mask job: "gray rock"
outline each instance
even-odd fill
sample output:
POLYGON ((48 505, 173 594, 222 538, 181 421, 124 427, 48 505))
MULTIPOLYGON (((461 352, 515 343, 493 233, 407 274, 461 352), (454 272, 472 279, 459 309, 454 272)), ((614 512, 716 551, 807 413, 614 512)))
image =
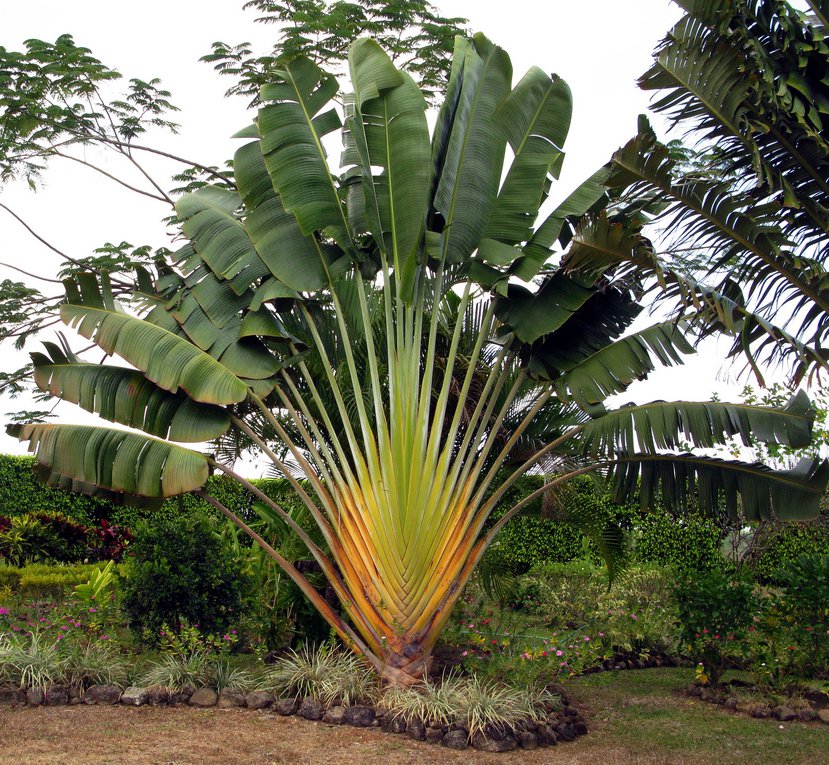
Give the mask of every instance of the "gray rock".
POLYGON ((4 705, 21 706, 25 705, 27 701, 27 695, 25 690, 14 687, 2 687, 0 690, 0 704, 4 705))
POLYGON ((440 742, 442 746, 457 750, 464 750, 468 748, 467 732, 461 730, 451 730, 444 735, 440 742))
POLYGON ((480 751, 491 752, 495 753, 509 751, 517 748, 518 744, 514 736, 507 734, 497 738, 487 735, 480 731, 471 736, 471 745, 476 749, 480 751))
POLYGON ((771 709, 769 706, 762 704, 754 706, 750 714, 755 718, 766 719, 771 717, 771 709))
POLYGON ((693 684, 686 689, 687 695, 695 697, 700 697, 702 693, 703 688, 697 685, 693 684))
MULTIPOLYGON (((297 713, 298 705, 297 699, 293 697, 289 697, 274 700, 272 707, 274 711, 283 716, 289 716, 297 713)), ((306 719, 320 719, 322 715, 322 708, 320 703, 313 699, 309 698, 307 700, 309 703, 308 707, 314 715, 316 714, 316 705, 318 705, 320 710, 320 716, 312 716, 306 719)), ((300 708, 299 714, 305 716, 300 708)), ((304 705, 306 700, 302 700, 304 705)))
POLYGON ((426 729, 422 721, 418 720, 414 720, 407 725, 407 735, 414 740, 422 741, 426 739, 426 729))
POLYGON ((121 696, 121 704, 131 706, 141 706, 147 703, 149 695, 146 688, 131 686, 124 690, 121 696))
MULTIPOLYGON (((162 685, 154 685, 147 688, 148 696, 148 704, 152 706, 166 705, 171 701, 171 694, 169 689, 162 685)), ((189 701, 189 697, 184 702, 189 701)))
MULTIPOLYGON (((323 708, 321 702, 316 699, 309 697, 303 699, 299 709, 299 715, 310 720, 320 720, 323 715, 323 708)), ((282 700, 275 702, 274 709, 279 712, 277 706, 282 700)), ((280 714, 284 714, 282 711, 280 714)))
POLYGON ((119 703, 121 695, 121 691, 117 686, 110 684, 100 684, 91 686, 85 691, 84 699, 87 704, 112 705, 119 703))
POLYGON ((798 718, 797 713, 789 707, 784 705, 780 705, 773 708, 771 712, 773 718, 783 722, 790 721, 798 718))
POLYGON ((441 728, 435 728, 429 727, 425 729, 425 740, 430 743, 437 743, 441 741, 444 736, 444 734, 441 728))
POLYGON ((573 741, 577 736, 574 726, 567 723, 558 725, 559 738, 560 738, 566 741, 573 741))
POLYGON ((245 707, 245 695, 236 690, 228 688, 224 688, 220 693, 218 699, 218 706, 221 708, 245 707))
POLYGON ((69 688, 64 685, 53 685, 46 691, 45 698, 46 704, 53 706, 58 706, 67 705, 69 702, 69 688))
POLYGON ((264 691, 250 691, 245 698, 247 707, 251 709, 263 709, 271 706, 274 701, 273 695, 264 691))
POLYGON ((386 732, 397 734, 405 733, 407 728, 407 724, 404 718, 399 716, 384 715, 381 725, 382 729, 386 732))
POLYGON ((344 723, 346 708, 342 706, 334 706, 325 711, 321 722, 333 725, 340 725, 344 723))
POLYGON ((373 707, 357 705, 346 708, 344 723, 357 727, 370 727, 375 718, 375 711, 373 707))
POLYGON ((723 705, 726 709, 730 709, 734 710, 737 708, 738 700, 735 696, 730 696, 725 700, 723 705))
POLYGON ((798 717, 801 721, 808 722, 817 719, 817 713, 814 709, 808 708, 802 708, 798 713, 798 717))
POLYGON ((539 744, 543 745, 556 746, 558 739, 558 734, 555 728, 549 724, 543 723, 537 726, 537 733, 539 744))
POLYGON ((820 721, 826 724, 829 724, 829 709, 821 709, 817 711, 817 716, 820 721))
POLYGON ((699 696, 701 700, 706 701, 711 701, 714 699, 715 695, 714 691, 710 687, 705 687, 700 690, 699 696))
POLYGON ((40 688, 29 688, 26 692, 26 700, 28 705, 33 706, 38 706, 45 703, 45 692, 40 688))
POLYGON ((524 749, 532 750, 538 748, 538 736, 535 732, 527 730, 520 731, 516 734, 516 738, 519 745, 524 749))
POLYGON ((190 698, 196 690, 195 686, 188 684, 170 693, 170 703, 177 705, 184 705, 188 704, 190 698))
POLYGON ((213 688, 203 687, 195 691, 195 692, 189 699, 188 704, 195 707, 206 708, 212 707, 216 705, 218 701, 218 695, 213 688))

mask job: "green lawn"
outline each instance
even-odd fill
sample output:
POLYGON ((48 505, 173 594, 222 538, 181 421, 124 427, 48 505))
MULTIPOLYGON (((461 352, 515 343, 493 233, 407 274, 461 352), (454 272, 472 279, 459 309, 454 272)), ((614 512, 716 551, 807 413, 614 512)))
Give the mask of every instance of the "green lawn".
POLYGON ((829 726, 822 723, 782 723, 772 720, 755 719, 686 697, 679 691, 692 681, 692 669, 667 669, 598 673, 574 679, 568 686, 575 700, 584 706, 591 732, 577 746, 604 750, 603 765, 614 762, 695 763, 788 765, 829 762, 829 726))

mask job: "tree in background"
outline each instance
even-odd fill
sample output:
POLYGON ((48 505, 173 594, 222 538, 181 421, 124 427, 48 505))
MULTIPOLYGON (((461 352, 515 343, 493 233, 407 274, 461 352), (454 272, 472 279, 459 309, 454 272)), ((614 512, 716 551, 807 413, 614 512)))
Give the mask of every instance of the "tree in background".
POLYGON ((117 499, 130 495, 153 499, 194 490, 261 544, 348 645, 358 650, 389 683, 412 684, 428 669, 433 647, 466 581, 502 526, 537 495, 570 478, 596 471, 610 473, 618 499, 637 493, 646 505, 657 499, 682 508, 693 495, 705 510, 723 505, 750 518, 815 515, 829 465, 809 459, 788 471, 669 452, 684 441, 707 448, 734 435, 805 446, 814 413, 804 393, 780 409, 733 404, 664 402, 606 410, 604 400, 660 365, 678 364, 690 350, 680 322, 662 322, 621 338, 640 311, 637 275, 609 269, 587 279, 570 268, 572 228, 587 210, 607 204, 604 167, 537 224, 540 209, 561 166, 572 104, 565 82, 533 68, 513 87, 510 57, 483 36, 457 42, 445 99, 431 140, 425 119, 426 101, 417 84, 370 39, 358 40, 348 59, 354 93, 337 109, 337 81, 308 58, 293 59, 271 73, 255 123, 238 134, 245 142, 234 156, 232 179, 185 194, 175 206, 185 244, 150 272, 137 269, 139 317, 122 309, 106 272, 68 278, 60 318, 106 353, 122 357, 130 367, 87 363, 64 343, 33 356, 39 388, 134 429, 130 431, 69 425, 26 424, 11 431, 29 444, 50 483, 117 499), (221 502, 200 490, 212 469, 233 477, 295 531, 321 569, 343 609, 332 608, 301 572, 221 502), (210 440, 231 457, 246 443, 259 451, 290 481, 322 535, 327 552, 284 510, 233 470, 228 461, 173 444, 210 440), (489 515, 519 476, 551 454, 560 457, 561 471, 487 527, 489 515), (560 435, 537 448, 505 476, 500 470, 520 439, 550 407, 560 416, 560 435), (342 127, 342 167, 331 168, 322 139, 342 127), (468 312, 481 312, 471 344, 462 343, 468 312))

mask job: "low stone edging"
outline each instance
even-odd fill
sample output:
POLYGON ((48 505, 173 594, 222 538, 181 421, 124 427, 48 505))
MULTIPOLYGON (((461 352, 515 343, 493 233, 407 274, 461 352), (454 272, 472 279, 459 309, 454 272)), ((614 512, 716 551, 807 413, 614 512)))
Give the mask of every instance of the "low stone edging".
POLYGON ((829 725, 829 694, 818 691, 808 691, 803 695, 810 705, 796 710, 785 704, 773 706, 754 700, 740 700, 727 685, 715 690, 709 687, 692 684, 685 689, 686 695, 706 703, 718 705, 733 712, 745 714, 758 719, 771 719, 781 722, 806 722, 819 721, 829 725))
POLYGON ((143 688, 131 686, 123 690, 114 685, 103 684, 81 689, 76 686, 58 685, 51 687, 45 692, 41 689, 0 688, 0 704, 16 706, 117 705, 136 707, 141 706, 191 706, 197 708, 242 708, 265 711, 282 716, 295 715, 329 725, 348 725, 365 728, 377 728, 387 733, 405 735, 414 740, 423 741, 459 750, 471 747, 481 751, 500 752, 521 748, 529 750, 574 740, 588 731, 583 716, 562 697, 563 704, 559 710, 549 712, 541 722, 524 720, 508 731, 490 727, 471 736, 465 726, 458 723, 446 727, 417 720, 407 723, 403 718, 372 707, 361 705, 324 707, 316 698, 278 698, 264 690, 244 693, 228 688, 220 692, 208 687, 197 688, 191 687, 173 692, 162 686, 143 688))

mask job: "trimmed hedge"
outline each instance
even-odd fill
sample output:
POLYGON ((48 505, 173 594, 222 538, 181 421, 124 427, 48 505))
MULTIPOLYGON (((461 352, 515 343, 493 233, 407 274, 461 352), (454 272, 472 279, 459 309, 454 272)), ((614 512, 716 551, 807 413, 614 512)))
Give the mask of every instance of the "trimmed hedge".
POLYGON ((93 571, 101 566, 101 563, 81 564, 56 564, 35 563, 20 567, 0 565, 0 593, 4 591, 25 599, 38 600, 46 598, 51 599, 61 599, 70 588, 88 581, 93 571))

